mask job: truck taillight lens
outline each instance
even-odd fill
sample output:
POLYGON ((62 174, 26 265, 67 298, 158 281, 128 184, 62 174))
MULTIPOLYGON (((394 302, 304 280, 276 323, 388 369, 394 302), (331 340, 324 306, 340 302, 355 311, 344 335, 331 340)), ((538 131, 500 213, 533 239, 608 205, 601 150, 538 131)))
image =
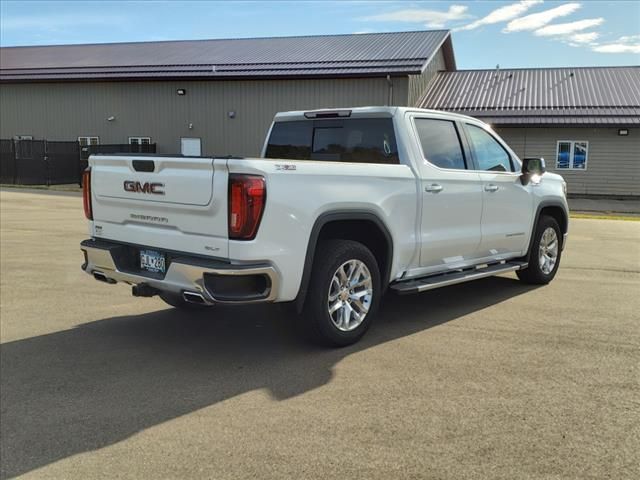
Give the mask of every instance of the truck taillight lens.
POLYGON ((84 211, 86 218, 93 221, 92 209, 91 194, 91 171, 89 166, 83 173, 82 178, 83 203, 84 211))
POLYGON ((260 176, 249 175, 231 174, 229 178, 229 215, 228 222, 229 238, 239 240, 250 240, 254 238, 257 232, 265 205, 266 195, 266 187, 264 178, 260 176))

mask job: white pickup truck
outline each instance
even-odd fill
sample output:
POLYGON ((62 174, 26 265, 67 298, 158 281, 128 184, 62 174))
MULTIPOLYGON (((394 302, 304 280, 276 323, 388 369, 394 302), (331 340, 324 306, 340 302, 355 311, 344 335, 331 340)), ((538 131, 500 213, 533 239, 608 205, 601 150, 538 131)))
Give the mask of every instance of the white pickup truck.
POLYGON ((568 229, 567 186, 560 176, 545 171, 543 158, 520 159, 486 124, 467 116, 396 106, 277 113, 266 139, 261 158, 112 155, 91 155, 84 179, 84 206, 91 238, 80 244, 85 257, 82 269, 102 282, 131 284, 134 296, 157 296, 177 308, 201 308, 218 304, 242 304, 257 302, 294 302, 306 330, 317 340, 340 347, 357 341, 370 326, 383 295, 388 288, 401 294, 414 293, 507 272, 515 272, 523 282, 542 284, 550 282, 557 272, 568 229))

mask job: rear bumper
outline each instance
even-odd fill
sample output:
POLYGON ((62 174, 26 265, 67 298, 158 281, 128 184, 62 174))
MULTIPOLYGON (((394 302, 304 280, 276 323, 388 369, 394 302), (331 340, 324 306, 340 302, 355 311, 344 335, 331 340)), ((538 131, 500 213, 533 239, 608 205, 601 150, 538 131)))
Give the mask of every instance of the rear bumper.
POLYGON ((207 304, 234 303, 239 304, 263 302, 273 302, 277 297, 279 285, 279 275, 273 266, 266 264, 237 264, 175 252, 166 252, 168 262, 166 274, 159 274, 142 271, 137 267, 135 257, 140 248, 148 248, 143 246, 129 245, 110 241, 89 239, 81 242, 81 249, 86 257, 82 268, 86 273, 109 283, 123 282, 132 285, 144 284, 164 292, 169 292, 181 295, 187 292, 201 294, 207 304))

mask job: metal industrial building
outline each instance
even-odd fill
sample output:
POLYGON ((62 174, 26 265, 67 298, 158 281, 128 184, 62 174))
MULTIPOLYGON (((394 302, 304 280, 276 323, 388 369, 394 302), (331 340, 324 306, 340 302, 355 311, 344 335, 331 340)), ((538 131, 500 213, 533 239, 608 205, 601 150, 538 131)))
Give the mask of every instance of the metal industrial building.
POLYGON ((467 114, 490 122, 520 156, 545 156, 549 170, 560 172, 568 181, 570 194, 640 196, 640 67, 622 67, 489 70, 457 70, 449 31, 413 32, 270 38, 0 48, 0 139, 32 138, 53 141, 79 141, 84 144, 155 144, 156 152, 213 155, 258 155, 271 120, 276 111, 372 105, 418 106, 467 114))
POLYGON ((640 67, 600 67, 596 68, 565 68, 490 70, 469 70, 437 73, 420 102, 420 107, 451 111, 476 117, 492 125, 522 159, 526 156, 544 157, 549 170, 559 173, 567 180, 569 193, 583 195, 640 196, 640 67))
POLYGON ((158 153, 194 153, 225 155, 257 155, 276 111, 370 105, 414 105, 437 70, 456 70, 450 34, 446 31, 244 39, 1 48, 0 53, 0 138, 29 137, 51 140, 76 140, 121 144, 131 141, 156 143, 158 153))

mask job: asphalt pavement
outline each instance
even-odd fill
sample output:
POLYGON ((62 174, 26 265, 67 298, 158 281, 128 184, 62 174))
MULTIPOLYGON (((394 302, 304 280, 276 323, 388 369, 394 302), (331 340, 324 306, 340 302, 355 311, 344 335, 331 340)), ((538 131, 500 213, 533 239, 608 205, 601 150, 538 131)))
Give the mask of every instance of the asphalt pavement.
POLYGON ((398 479, 640 478, 640 221, 572 219, 569 241, 557 278, 547 287, 521 285, 512 274, 405 297, 387 296, 377 322, 360 344, 332 351, 303 344, 293 333, 292 318, 280 306, 217 307, 188 315, 166 306, 159 300, 133 298, 127 286, 100 284, 80 270, 82 259, 78 243, 88 235, 80 198, 15 191, 0 192, 0 477, 63 479, 186 479, 190 478, 241 479, 398 479))

